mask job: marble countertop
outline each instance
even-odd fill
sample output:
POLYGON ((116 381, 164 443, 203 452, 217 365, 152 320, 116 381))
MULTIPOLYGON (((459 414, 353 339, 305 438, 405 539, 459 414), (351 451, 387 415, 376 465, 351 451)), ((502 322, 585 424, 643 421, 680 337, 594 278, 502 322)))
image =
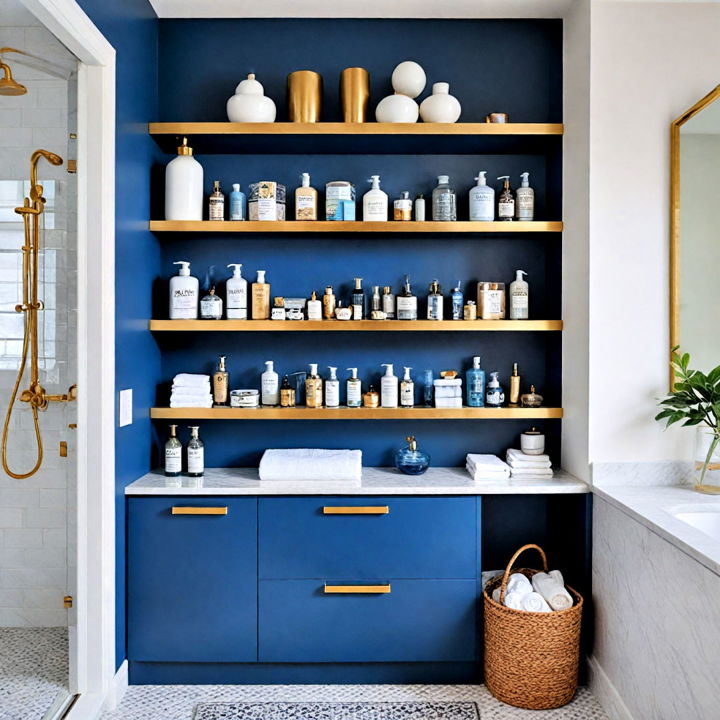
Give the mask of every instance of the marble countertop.
POLYGON ((153 471, 125 487, 125 495, 330 495, 475 495, 498 494, 569 494, 590 492, 587 484, 562 470, 555 470, 554 478, 526 478, 501 481, 473 481, 464 468, 439 467, 430 469, 422 476, 407 476, 392 468, 363 468, 362 482, 328 482, 324 481, 290 482, 260 481, 257 468, 220 468, 206 469, 203 478, 177 477, 165 477, 162 471, 153 471))
POLYGON ((720 541, 676 517, 675 513, 694 512, 720 512, 720 497, 695 492, 690 485, 636 486, 597 485, 592 488, 592 493, 607 501, 656 533, 715 573, 720 575, 720 541))

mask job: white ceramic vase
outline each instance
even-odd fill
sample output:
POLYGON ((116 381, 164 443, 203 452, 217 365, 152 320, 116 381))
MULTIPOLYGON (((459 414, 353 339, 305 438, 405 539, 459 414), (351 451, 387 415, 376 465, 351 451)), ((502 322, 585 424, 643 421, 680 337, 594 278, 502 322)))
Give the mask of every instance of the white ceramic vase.
POLYGON ((391 77, 392 86, 396 93, 405 95, 411 98, 415 98, 421 94, 425 87, 426 83, 426 75, 422 67, 417 63, 413 61, 405 61, 396 66, 391 77))
POLYGON ((392 123, 417 123, 419 112, 418 104, 411 98, 402 94, 395 93, 382 99, 376 108, 375 114, 377 122, 392 123))
POLYGON ((449 84, 444 82, 433 83, 433 89, 432 94, 421 103, 419 112, 423 122, 434 123, 455 123, 459 119, 461 112, 461 106, 458 100, 449 94, 449 84))
POLYGON ((246 79, 239 83, 233 96, 227 100, 227 114, 230 122, 274 122, 276 117, 276 106, 272 99, 264 95, 263 85, 257 81, 254 74, 249 74, 246 79))

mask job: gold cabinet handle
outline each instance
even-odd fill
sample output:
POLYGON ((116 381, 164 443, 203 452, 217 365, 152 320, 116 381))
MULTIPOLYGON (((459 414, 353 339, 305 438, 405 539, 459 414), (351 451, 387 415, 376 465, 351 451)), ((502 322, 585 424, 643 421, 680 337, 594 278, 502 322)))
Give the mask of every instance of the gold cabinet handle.
POLYGON ((228 515, 228 507, 200 507, 174 506, 171 511, 172 515, 228 515))
POLYGON ((389 506, 323 506, 323 514, 328 515, 380 515, 389 514, 389 506))
POLYGON ((391 594, 391 583, 379 585, 332 585, 324 584, 324 594, 391 594))

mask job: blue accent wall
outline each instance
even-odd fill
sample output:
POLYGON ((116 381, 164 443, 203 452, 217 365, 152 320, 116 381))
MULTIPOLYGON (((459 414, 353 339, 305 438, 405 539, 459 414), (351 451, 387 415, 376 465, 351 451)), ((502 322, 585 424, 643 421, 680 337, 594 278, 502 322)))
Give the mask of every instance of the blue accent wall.
POLYGON ((120 665, 126 656, 125 595, 126 520, 125 515, 124 487, 150 469, 152 435, 148 409, 154 402, 155 386, 160 378, 160 356, 158 348, 147 330, 147 317, 151 311, 152 287, 160 267, 160 252, 157 240, 147 229, 151 190, 151 169, 158 157, 157 145, 147 136, 147 123, 158 114, 157 70, 158 20, 147 0, 126 0, 120 3, 111 3, 104 0, 80 0, 80 5, 115 49, 117 82, 116 114, 116 389, 133 388, 133 425, 116 429, 116 666, 120 665))

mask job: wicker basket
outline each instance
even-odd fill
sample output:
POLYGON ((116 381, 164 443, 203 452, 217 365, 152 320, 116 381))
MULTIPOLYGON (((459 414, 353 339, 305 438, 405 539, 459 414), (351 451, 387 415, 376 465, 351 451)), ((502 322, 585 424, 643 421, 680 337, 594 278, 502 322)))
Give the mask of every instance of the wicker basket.
MULTIPOLYGON (((520 611, 507 607, 503 604, 507 583, 514 563, 523 551, 534 548, 541 554, 544 572, 548 571, 547 559, 542 549, 532 543, 520 548, 512 557, 503 575, 489 582, 484 591, 484 634, 485 642, 484 665, 485 683, 492 694, 501 701, 517 707, 536 710, 555 708, 567 704, 575 694, 578 674, 580 633, 583 599, 574 589, 567 587, 574 600, 574 606, 565 610, 548 613, 520 611), (492 591, 499 586, 501 602, 492 601, 492 591)), ((530 578, 539 571, 521 568, 513 570, 530 578)))

